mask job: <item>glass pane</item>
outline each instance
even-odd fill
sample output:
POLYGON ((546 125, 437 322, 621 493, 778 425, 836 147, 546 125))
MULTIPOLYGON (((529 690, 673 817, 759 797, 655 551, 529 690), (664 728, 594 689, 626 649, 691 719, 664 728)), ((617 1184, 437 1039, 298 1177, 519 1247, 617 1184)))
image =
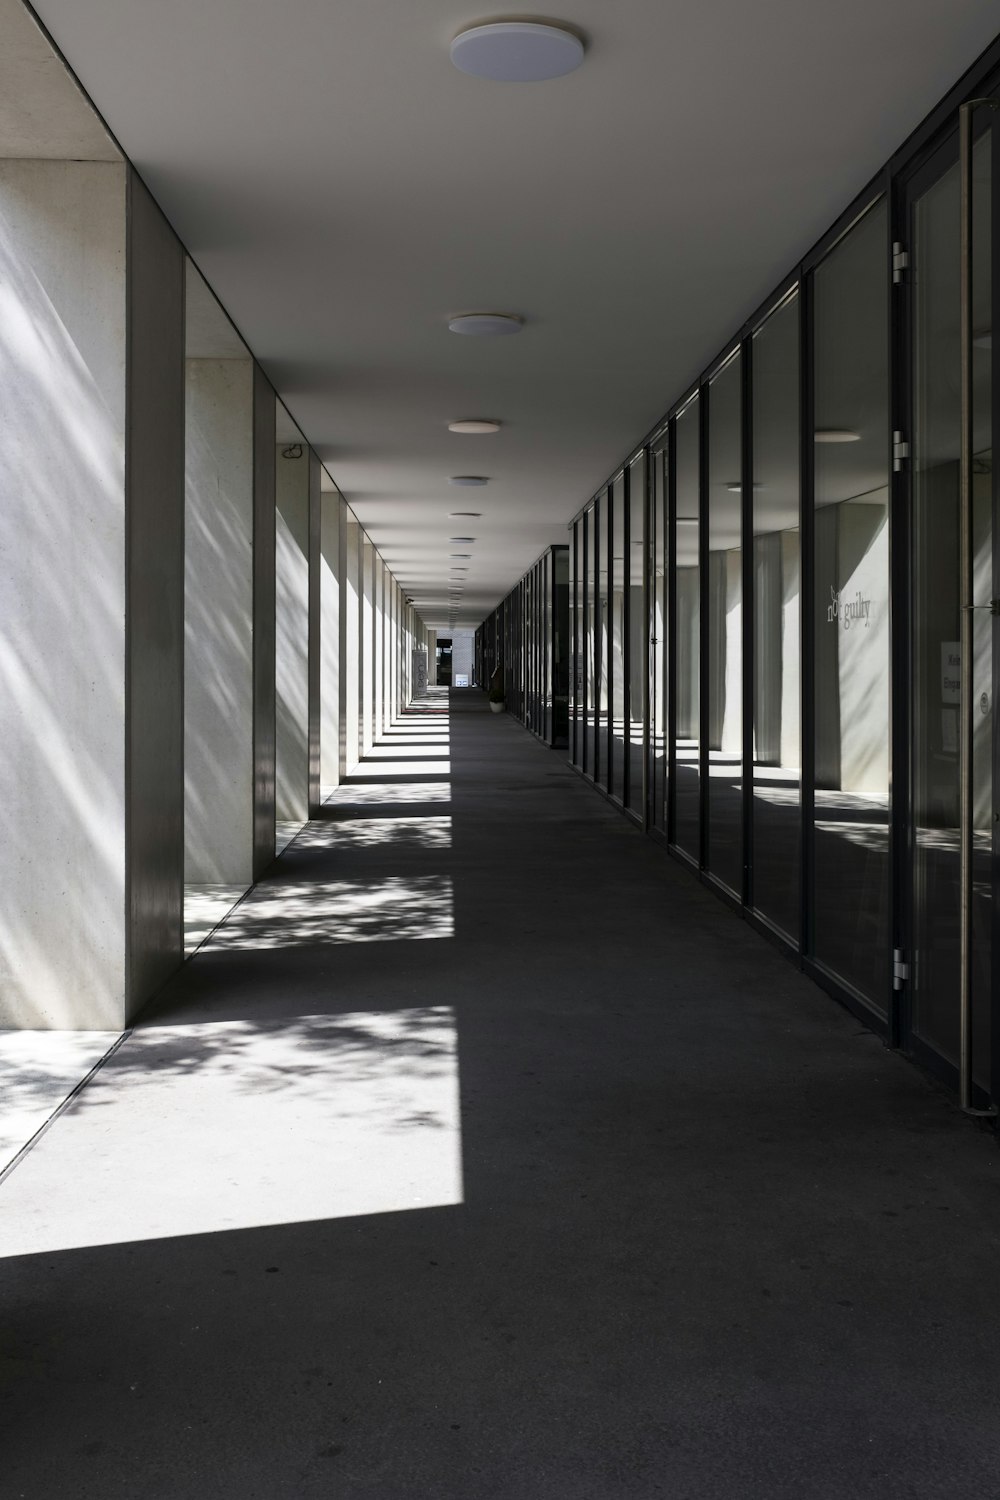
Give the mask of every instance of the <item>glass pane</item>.
POLYGON ((569 614, 570 564, 568 548, 560 547, 555 552, 553 579, 552 620, 552 673, 551 686, 553 743, 557 745, 566 744, 568 737, 569 693, 569 614))
POLYGON ((610 698, 610 633, 609 566, 610 548, 609 499, 606 491, 595 502, 598 538, 597 571, 597 593, 595 626, 598 673, 598 690, 597 709, 598 727, 594 773, 603 785, 608 785, 609 748, 608 733, 610 698))
POLYGON ((597 694, 598 690, 597 645, 597 627, 598 603, 596 557, 596 506, 586 512, 586 621, 585 636, 586 650, 585 673, 585 768, 591 776, 596 776, 598 734, 597 694))
MULTIPOLYGON (((914 1033, 956 1064, 959 1050, 959 1004, 960 620, 960 186, 957 160, 913 205, 914 372, 912 538, 913 600, 912 641, 913 764, 911 813, 913 825, 913 960, 911 971, 914 1033)), ((973 797, 973 1058, 976 1081, 989 1087, 990 1016, 992 785, 992 620, 987 608, 973 611, 974 790, 973 797)), ((992 596, 992 509, 990 239, 990 137, 985 135, 974 149, 973 390, 974 394, 973 537, 974 601, 987 606, 992 596)))
POLYGON ((708 799, 707 868, 737 896, 742 896, 743 847, 742 842, 742 677, 741 360, 737 353, 714 379, 709 389, 709 491, 707 499, 708 551, 708 637, 708 799))
POLYGON ((667 599, 667 452, 665 440, 653 453, 653 489, 651 509, 651 538, 650 691, 650 772, 653 826, 666 832, 666 667, 667 599))
POLYGON ((887 437, 889 433, 886 245, 887 216, 884 201, 868 212, 819 267, 814 275, 815 403, 815 645, 814 673, 815 795, 815 957, 880 1011, 885 1012, 888 962, 889 586, 887 437))
POLYGON ((699 771, 700 721, 700 591, 698 546, 700 497, 699 484, 699 403, 696 397, 676 419, 676 620, 675 837, 677 845, 697 861, 700 857, 699 771))
POLYGON ((611 487, 611 597, 610 608, 611 692, 612 696, 610 728, 611 780, 609 789, 614 797, 624 800, 624 775, 626 722, 625 718, 626 648, 626 546, 625 483, 624 476, 619 476, 611 487))
POLYGON ((572 641, 572 664, 567 682, 567 691, 570 695, 569 704, 570 757, 576 766, 582 766, 582 713, 584 644, 583 595, 583 563, 582 554, 584 522, 579 518, 574 524, 570 592, 571 614, 570 628, 572 641))
POLYGON ((628 775, 627 798, 629 805, 642 814, 642 797, 643 719, 645 695, 647 624, 643 590, 644 576, 645 478, 646 457, 643 452, 631 463, 629 471, 629 528, 628 643, 628 680, 627 703, 628 737, 628 775))
POLYGON ((801 753, 800 748, 800 463, 798 294, 774 311, 753 338, 753 426, 754 666, 753 864, 752 887, 754 908, 797 943, 799 934, 801 753))

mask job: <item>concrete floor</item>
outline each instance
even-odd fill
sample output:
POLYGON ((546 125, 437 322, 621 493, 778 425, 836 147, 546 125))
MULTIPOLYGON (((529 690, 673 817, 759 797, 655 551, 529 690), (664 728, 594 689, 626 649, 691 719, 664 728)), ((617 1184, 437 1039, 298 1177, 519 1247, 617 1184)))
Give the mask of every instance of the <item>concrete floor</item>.
POLYGON ((811 984, 506 716, 490 716, 479 693, 452 693, 450 737, 436 697, 406 721, 310 824, 0 1187, 0 1495, 37 1500, 335 1497, 339 1500, 721 1500, 834 1500, 1000 1496, 999 1179, 995 1141, 811 984))

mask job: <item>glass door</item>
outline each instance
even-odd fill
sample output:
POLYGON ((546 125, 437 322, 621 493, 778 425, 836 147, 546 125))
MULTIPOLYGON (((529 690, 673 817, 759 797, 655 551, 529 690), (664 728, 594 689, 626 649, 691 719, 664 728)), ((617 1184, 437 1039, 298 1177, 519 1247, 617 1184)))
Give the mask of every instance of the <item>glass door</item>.
POLYGON ((908 1042, 914 1052, 957 1070, 963 1105, 986 1105, 992 1093, 992 936, 994 905, 994 700, 996 535, 992 447, 992 320, 991 213, 993 169, 992 112, 982 108, 969 114, 965 183, 958 131, 911 182, 906 203, 910 261, 906 273, 911 371, 911 440, 909 510, 910 623, 909 944, 899 957, 907 966, 908 1042))

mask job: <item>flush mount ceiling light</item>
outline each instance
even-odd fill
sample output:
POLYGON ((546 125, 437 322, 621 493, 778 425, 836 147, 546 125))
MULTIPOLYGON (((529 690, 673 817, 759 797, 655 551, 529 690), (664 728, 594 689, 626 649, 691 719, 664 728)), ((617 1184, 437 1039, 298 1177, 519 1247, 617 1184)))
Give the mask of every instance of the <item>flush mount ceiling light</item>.
POLYGON ((451 544, 464 544, 473 543, 476 539, 475 537, 465 536, 456 536, 448 539, 451 544))
POLYGON ((520 333, 523 326, 523 319, 517 315, 490 313, 474 313, 455 316, 448 321, 448 329, 454 333, 470 336, 488 337, 507 336, 520 333))
POLYGON ((450 485, 462 487, 481 487, 486 485, 488 481, 487 477, 483 476, 467 475, 459 475, 457 476, 451 476, 448 481, 450 485))
POLYGON ((464 419, 448 422, 448 430, 456 433, 479 434, 496 433, 500 427, 500 422, 492 419, 464 419))
POLYGON ((493 81, 522 83, 543 81, 566 75, 580 65, 584 56, 584 46, 579 36, 560 25, 522 20, 511 20, 473 26, 463 31, 451 42, 450 59, 459 70, 472 76, 493 81))
POLYGON ((454 554, 449 554, 450 558, 455 559, 471 559, 472 554, 458 553, 452 553, 454 554))
POLYGON ((845 429, 817 429, 814 435, 814 442, 822 444, 839 444, 855 442, 860 440, 861 434, 856 431, 845 429))
POLYGON ((451 513, 448 513, 448 517, 453 519, 460 518, 481 518, 482 513, 466 512, 455 512, 451 513))

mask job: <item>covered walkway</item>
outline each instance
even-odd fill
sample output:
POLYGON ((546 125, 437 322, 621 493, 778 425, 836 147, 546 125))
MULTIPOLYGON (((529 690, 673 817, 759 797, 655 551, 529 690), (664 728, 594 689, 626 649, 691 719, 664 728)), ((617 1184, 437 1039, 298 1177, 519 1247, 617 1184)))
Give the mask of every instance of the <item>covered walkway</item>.
POLYGON ((812 985, 510 719, 489 714, 482 694, 458 691, 417 704, 341 787, 0 1186, 3 1320, 0 1493, 33 1500, 140 1495, 165 1500, 336 1496, 340 1500, 713 1500, 738 1496, 818 1500, 1000 1494, 999 1202, 996 1142, 812 985))

